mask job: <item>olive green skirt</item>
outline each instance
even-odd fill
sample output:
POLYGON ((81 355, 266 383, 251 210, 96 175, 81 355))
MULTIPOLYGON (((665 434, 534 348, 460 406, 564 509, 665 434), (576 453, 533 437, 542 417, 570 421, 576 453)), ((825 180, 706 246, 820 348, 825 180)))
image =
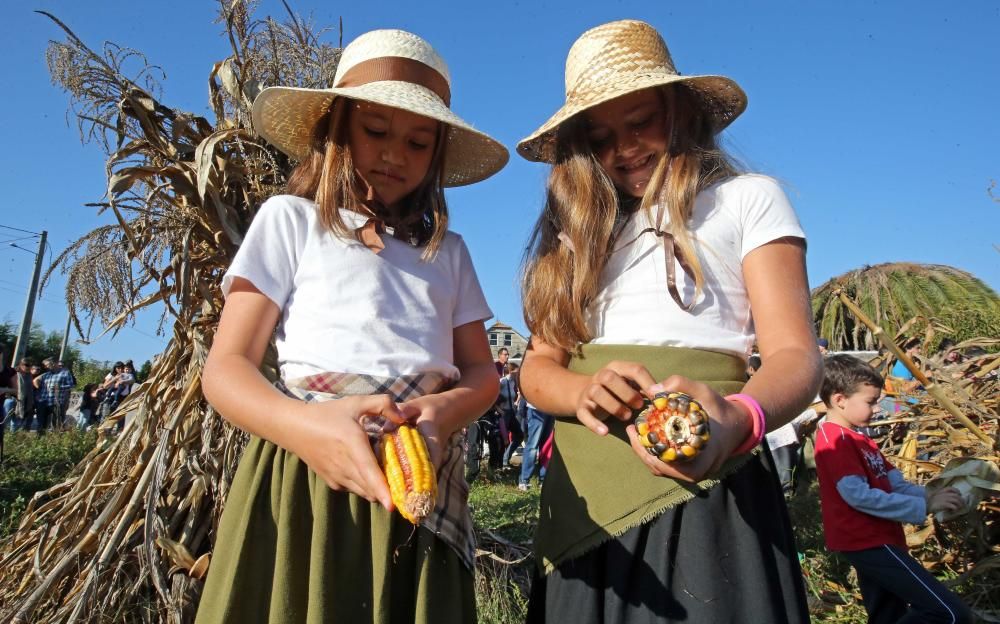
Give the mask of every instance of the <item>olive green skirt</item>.
POLYGON ((452 548, 425 529, 417 529, 399 515, 352 494, 333 491, 295 455, 254 436, 243 455, 224 509, 196 620, 197 624, 264 622, 275 623, 470 623, 476 621, 473 575, 452 548))

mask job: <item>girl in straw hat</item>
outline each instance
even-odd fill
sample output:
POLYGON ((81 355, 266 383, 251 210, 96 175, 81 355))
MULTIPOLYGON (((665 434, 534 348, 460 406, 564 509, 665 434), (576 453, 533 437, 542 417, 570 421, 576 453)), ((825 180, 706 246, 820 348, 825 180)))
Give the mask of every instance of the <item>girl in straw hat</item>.
POLYGON ((804 590, 786 510, 770 457, 760 444, 766 430, 780 426, 802 411, 815 394, 822 371, 811 324, 803 232, 784 194, 773 180, 759 175, 740 175, 716 143, 716 135, 746 108, 745 94, 731 79, 677 74, 663 39, 650 25, 633 20, 604 24, 581 35, 566 59, 566 105, 517 148, 529 160, 551 163, 546 202, 534 232, 523 287, 525 314, 533 339, 521 372, 523 395, 542 410, 559 415, 535 544, 540 570, 532 590, 528 621, 621 622, 793 622, 808 621, 804 590), (645 402, 666 391, 690 395, 656 402, 670 409, 686 441, 675 448, 634 418, 645 402), (764 365, 747 383, 744 363, 756 339, 764 365))
POLYGON ((446 64, 422 38, 399 30, 379 30, 361 36, 344 49, 332 89, 318 90, 277 87, 264 90, 253 104, 253 122, 259 134, 300 163, 289 180, 288 191, 263 203, 222 283, 227 302, 203 374, 204 395, 231 422, 252 435, 228 494, 197 622, 474 622, 472 527, 463 475, 462 428, 492 406, 499 386, 482 321, 491 317, 463 239, 449 230, 443 187, 474 183, 496 173, 508 159, 503 146, 474 129, 449 109, 450 85, 446 64), (437 505, 416 530, 393 509, 392 498, 369 441, 389 425, 414 421, 425 436, 439 475, 437 505), (258 370, 274 333, 282 382, 273 387, 258 370))

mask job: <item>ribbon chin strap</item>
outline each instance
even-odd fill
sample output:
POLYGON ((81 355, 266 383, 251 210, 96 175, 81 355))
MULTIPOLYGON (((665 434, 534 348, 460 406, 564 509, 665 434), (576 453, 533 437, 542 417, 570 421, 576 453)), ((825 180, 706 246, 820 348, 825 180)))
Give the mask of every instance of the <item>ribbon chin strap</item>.
POLYGON ((661 239, 664 249, 668 291, 675 302, 685 311, 690 312, 695 302, 694 298, 689 304, 683 301, 677 287, 675 267, 675 259, 689 278, 694 281, 693 270, 680 250, 676 248, 674 238, 670 233, 652 227, 644 230, 639 234, 652 233, 661 239))
POLYGON ((359 183, 363 185, 365 196, 359 203, 359 212, 368 218, 365 223, 354 230, 355 238, 373 252, 377 254, 384 250, 385 246, 383 235, 389 233, 387 228, 392 228, 391 236, 397 239, 412 245, 416 244, 412 235, 412 227, 423 218, 423 213, 418 212, 409 214, 401 219, 388 222, 378 215, 387 214, 387 210, 374 188, 358 175, 359 183))
POLYGON ((677 287, 675 267, 675 259, 685 273, 691 281, 695 280, 694 272, 681 250, 676 247, 674 238, 672 234, 661 229, 664 211, 664 207, 661 201, 658 207, 653 227, 644 229, 637 235, 636 239, 647 233, 652 233, 662 240, 665 256, 665 264, 668 290, 672 298, 679 307, 685 311, 690 312, 696 302, 694 298, 688 303, 684 302, 677 287))
POLYGON ((355 230, 355 235, 358 240, 374 253, 378 254, 384 249, 385 245, 381 235, 385 232, 385 225, 382 220, 374 217, 369 217, 363 226, 355 230))

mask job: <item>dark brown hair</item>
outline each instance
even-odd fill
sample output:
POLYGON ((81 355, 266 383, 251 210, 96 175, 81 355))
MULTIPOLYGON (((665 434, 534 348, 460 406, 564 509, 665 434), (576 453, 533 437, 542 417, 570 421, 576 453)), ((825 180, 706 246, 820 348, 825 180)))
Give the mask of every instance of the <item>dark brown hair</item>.
MULTIPOLYGON (((316 202, 320 222, 328 230, 339 236, 346 238, 353 236, 353 229, 346 224, 338 210, 342 208, 363 214, 369 214, 363 203, 366 195, 363 182, 356 173, 350 151, 347 132, 350 121, 352 100, 339 96, 333 101, 329 112, 319 119, 314 132, 310 152, 293 171, 288 181, 287 192, 316 202)), ((403 230, 396 236, 412 241, 417 247, 425 247, 421 257, 427 261, 436 254, 448 229, 448 213, 443 191, 444 162, 448 131, 447 124, 439 122, 433 155, 425 179, 403 202, 405 210, 396 223, 386 222, 388 226, 403 230)))
POLYGON ((824 377, 820 391, 820 398, 830 408, 830 399, 833 394, 842 394, 848 397, 856 392, 864 385, 870 385, 880 389, 883 385, 884 380, 880 373, 870 365, 853 356, 846 354, 837 354, 824 358, 824 377))

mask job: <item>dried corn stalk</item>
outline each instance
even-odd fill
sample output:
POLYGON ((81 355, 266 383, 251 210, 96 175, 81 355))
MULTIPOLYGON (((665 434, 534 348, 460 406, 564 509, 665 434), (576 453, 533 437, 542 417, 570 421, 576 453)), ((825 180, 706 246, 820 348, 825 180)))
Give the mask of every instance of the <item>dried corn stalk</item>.
POLYGON ((156 79, 163 74, 139 53, 106 43, 101 54, 92 51, 55 17, 47 14, 66 34, 65 42, 51 42, 47 56, 53 81, 69 93, 82 138, 101 144, 107 152, 108 193, 97 209, 111 212, 117 225, 101 227, 78 240, 50 268, 67 273, 67 295, 78 332, 92 319, 114 332, 146 306, 160 306, 171 335, 168 348, 155 362, 148 380, 128 398, 102 427, 100 443, 63 483, 33 497, 18 531, 0 546, 0 620, 16 622, 191 621, 222 507, 245 436, 228 425, 203 401, 199 377, 222 306, 219 284, 260 202, 283 187, 289 164, 284 156, 264 145, 250 126, 249 103, 265 83, 325 88, 331 82, 340 50, 319 42, 321 31, 291 14, 285 22, 252 19, 253 4, 228 0, 220 2, 220 19, 232 45, 232 56, 211 66, 209 83, 214 122, 168 107, 159 100, 156 79))

